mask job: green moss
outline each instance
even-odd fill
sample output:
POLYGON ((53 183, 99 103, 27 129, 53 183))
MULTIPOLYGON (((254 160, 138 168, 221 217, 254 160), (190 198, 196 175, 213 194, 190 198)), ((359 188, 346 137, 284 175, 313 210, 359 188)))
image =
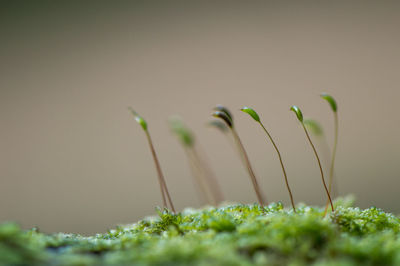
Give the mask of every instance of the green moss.
POLYGON ((34 229, 26 231, 22 230, 15 224, 7 223, 0 226, 0 265, 102 265, 107 264, 124 265, 128 264, 147 265, 288 265, 400 265, 400 218, 374 207, 364 210, 348 206, 348 201, 338 200, 336 211, 323 219, 323 209, 304 205, 299 206, 296 214, 290 209, 284 209, 282 204, 276 203, 262 209, 259 205, 235 205, 197 210, 188 209, 178 214, 158 210, 158 217, 148 218, 131 225, 121 226, 104 234, 88 237, 72 234, 43 234, 34 229))

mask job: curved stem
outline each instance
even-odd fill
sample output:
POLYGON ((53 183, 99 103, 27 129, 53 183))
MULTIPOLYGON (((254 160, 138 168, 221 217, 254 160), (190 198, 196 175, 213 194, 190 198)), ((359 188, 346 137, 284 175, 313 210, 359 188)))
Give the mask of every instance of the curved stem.
POLYGON ((317 159, 321 174, 321 178, 322 178, 323 185, 327 194, 328 198, 329 201, 333 212, 334 210, 334 209, 331 197, 325 182, 324 175, 321 164, 320 160, 314 145, 312 142, 307 130, 306 129, 303 123, 301 123, 302 125, 309 142, 311 145, 315 155, 317 159))
POLYGON ((296 212, 296 210, 293 197, 288 181, 287 175, 285 170, 280 152, 277 146, 273 140, 271 136, 261 121, 259 123, 269 138, 275 149, 278 155, 282 169, 283 172, 286 185, 286 186, 288 190, 291 202, 294 212, 296 212))
MULTIPOLYGON (((329 193, 331 193, 334 174, 334 169, 336 154, 338 139, 338 116, 337 112, 334 112, 334 128, 335 132, 334 139, 334 143, 332 153, 330 168, 329 182, 328 187, 329 193)), ((325 214, 326 214, 329 204, 329 202, 327 202, 325 210, 325 214)))
POLYGON ((168 191, 167 187, 161 168, 150 136, 149 132, 146 129, 145 131, 149 144, 152 154, 156 167, 158 175, 162 197, 164 207, 167 207, 167 203, 165 195, 166 195, 172 211, 175 213, 175 209, 168 191))
POLYGON ((231 128, 235 141, 243 157, 254 188, 258 201, 261 206, 264 206, 266 203, 263 197, 255 175, 250 163, 248 156, 240 139, 235 129, 231 128))

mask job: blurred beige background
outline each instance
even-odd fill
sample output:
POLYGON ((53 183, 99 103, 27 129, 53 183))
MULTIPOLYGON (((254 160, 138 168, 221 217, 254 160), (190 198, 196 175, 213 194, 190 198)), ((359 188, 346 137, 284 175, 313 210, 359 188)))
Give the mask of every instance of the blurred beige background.
POLYGON ((179 114, 196 133, 197 139, 206 153, 229 201, 249 203, 256 199, 246 172, 227 141, 218 131, 205 127, 213 106, 219 103, 226 105, 234 111, 238 131, 246 147, 264 192, 269 200, 289 203, 278 159, 272 147, 259 127, 238 109, 244 105, 252 106, 259 112, 280 147, 296 202, 322 205, 326 200, 315 159, 298 122, 288 108, 295 103, 302 108, 304 115, 319 120, 324 126, 328 139, 332 143, 333 118, 328 105, 317 96, 323 91, 333 94, 339 103, 340 131, 337 164, 338 187, 341 194, 354 193, 360 207, 376 206, 399 214, 400 128, 398 110, 400 75, 400 1, 211 1, 182 2, 164 1, 113 1, 85 3, 78 1, 25 1, 1 1, 0 13, 0 221, 15 220, 26 228, 38 226, 45 232, 61 231, 87 233, 103 232, 119 223, 131 223, 145 216, 154 214, 154 207, 161 203, 156 173, 144 134, 126 109, 130 104, 147 119, 175 205, 180 209, 199 206, 184 153, 167 126, 168 116, 179 114))

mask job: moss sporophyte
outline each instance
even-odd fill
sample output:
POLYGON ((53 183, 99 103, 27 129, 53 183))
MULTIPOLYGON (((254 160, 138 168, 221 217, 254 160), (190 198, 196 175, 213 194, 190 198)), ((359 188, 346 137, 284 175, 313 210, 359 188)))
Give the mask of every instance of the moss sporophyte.
POLYGON ((246 151, 244 147, 234 126, 233 116, 229 110, 225 107, 221 105, 217 105, 214 109, 215 111, 212 115, 217 118, 218 118, 224 121, 230 130, 232 134, 239 151, 245 164, 254 188, 259 204, 262 206, 266 204, 266 202, 262 194, 261 190, 254 172, 249 159, 246 151))
MULTIPOLYGON (((177 116, 170 119, 170 125, 172 130, 180 139, 189 162, 194 177, 203 199, 209 204, 216 205, 223 200, 222 192, 215 176, 204 157, 199 155, 198 147, 195 144, 195 139, 193 134, 177 116)), ((221 132, 226 133, 230 132, 233 139, 234 143, 247 170, 259 203, 262 207, 267 204, 265 200, 246 151, 236 129, 232 114, 228 108, 217 104, 212 115, 220 120, 211 121, 209 125, 218 128, 221 132)), ((328 101, 335 115, 335 135, 334 146, 331 158, 329 181, 329 186, 326 185, 324 174, 319 156, 306 128, 306 126, 311 128, 317 134, 321 134, 322 130, 316 122, 312 120, 305 120, 301 111, 297 106, 293 106, 289 109, 294 112, 297 118, 300 122, 317 160, 321 175, 322 183, 327 195, 328 202, 333 212, 334 210, 331 194, 338 134, 337 104, 333 97, 327 94, 321 94, 322 98, 328 101)), ((161 169, 148 128, 147 123, 140 115, 131 108, 129 108, 133 115, 136 121, 140 124, 146 135, 157 170, 163 204, 164 208, 170 207, 175 212, 173 204, 167 188, 166 182, 161 169)), ((276 152, 281 166, 286 187, 288 191, 293 210, 296 213, 296 208, 286 171, 280 151, 277 145, 271 135, 262 122, 257 112, 253 109, 247 106, 240 109, 252 117, 263 129, 276 152)), ((324 217, 327 209, 326 207, 324 217)))
MULTIPOLYGON (((335 160, 338 141, 338 123, 337 104, 334 98, 330 95, 326 93, 322 93, 324 94, 321 94, 321 98, 325 99, 329 104, 333 112, 334 116, 334 141, 332 153, 330 166, 329 177, 328 189, 331 194, 334 174, 335 160)), ((328 203, 326 204, 325 213, 326 213, 328 209, 329 204, 328 203)))
POLYGON ((325 181, 324 174, 320 160, 319 156, 306 128, 304 124, 304 120, 303 115, 300 109, 296 106, 293 106, 289 109, 292 111, 296 114, 297 118, 300 122, 303 128, 307 138, 312 148, 318 163, 321 175, 322 182, 332 209, 333 212, 334 210, 334 208, 332 200, 325 181))
POLYGON ((240 110, 248 114, 260 125, 267 135, 277 153, 280 162, 284 177, 284 179, 290 198, 290 199, 294 212, 296 212, 296 209, 292 193, 289 184, 285 168, 282 159, 281 154, 275 142, 272 138, 272 137, 261 121, 259 116, 257 112, 253 109, 249 107, 244 107, 240 110))
MULTIPOLYGON (((149 132, 147 122, 131 108, 129 108, 146 135, 156 167, 164 209, 157 208, 158 217, 149 217, 132 224, 119 226, 105 233, 87 237, 76 234, 43 234, 36 228, 24 230, 14 223, 0 223, 0 265, 182 265, 319 265, 400 265, 400 218, 375 207, 363 210, 353 207, 353 199, 336 198, 334 208, 329 189, 326 185, 320 160, 306 127, 318 134, 318 127, 309 120, 305 120, 301 111, 297 106, 290 107, 300 122, 317 159, 323 183, 332 211, 325 217, 326 209, 299 204, 295 206, 282 158, 279 149, 255 110, 247 106, 240 110, 251 116, 263 129, 277 152, 294 211, 286 209, 278 202, 266 206, 247 155, 236 131, 232 115, 226 107, 217 106, 213 115, 222 120, 216 120, 210 124, 225 133, 231 133, 248 171, 258 198, 259 204, 221 204, 198 209, 187 208, 176 214, 149 132)), ((217 183, 210 169, 198 151, 193 133, 176 117, 169 121, 173 131, 181 141, 191 164, 205 191, 204 195, 210 204, 216 205, 222 198, 215 189, 217 183)), ((324 94, 323 98, 328 101, 335 115, 335 138, 330 167, 330 184, 332 180, 337 142, 337 106, 332 97, 324 94)))
POLYGON ((184 150, 186 154, 192 171, 192 173, 195 178, 196 184, 199 189, 201 193, 201 197, 209 204, 214 205, 214 206, 223 201, 223 195, 218 182, 213 172, 203 156, 200 155, 199 148, 196 144, 195 138, 192 132, 183 122, 178 116, 174 116, 169 119, 169 123, 172 130, 174 132, 181 142, 184 150))
POLYGON ((135 119, 141 126, 144 131, 147 138, 157 171, 159 184, 163 202, 163 207, 166 208, 168 207, 167 200, 172 211, 175 212, 175 209, 171 198, 168 190, 164 176, 162 172, 161 167, 156 154, 152 140, 150 134, 148 130, 147 122, 135 111, 130 107, 128 107, 135 119))

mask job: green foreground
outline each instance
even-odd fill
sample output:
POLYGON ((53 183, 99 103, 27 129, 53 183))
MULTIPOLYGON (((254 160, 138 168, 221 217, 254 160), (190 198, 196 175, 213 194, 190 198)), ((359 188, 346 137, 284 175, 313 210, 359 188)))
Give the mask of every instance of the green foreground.
POLYGON ((262 208, 258 205, 235 205, 197 210, 188 209, 179 214, 174 215, 167 211, 159 212, 159 216, 143 220, 131 225, 121 226, 104 234, 88 237, 72 234, 61 233, 49 235, 40 233, 35 229, 25 231, 13 223, 0 224, 0 265, 104 265, 109 264, 128 265, 266 265, 400 265, 400 218, 373 207, 365 210, 350 207, 348 203, 340 200, 336 202, 337 210, 323 219, 323 209, 299 205, 297 213, 283 207, 279 202, 262 208))

